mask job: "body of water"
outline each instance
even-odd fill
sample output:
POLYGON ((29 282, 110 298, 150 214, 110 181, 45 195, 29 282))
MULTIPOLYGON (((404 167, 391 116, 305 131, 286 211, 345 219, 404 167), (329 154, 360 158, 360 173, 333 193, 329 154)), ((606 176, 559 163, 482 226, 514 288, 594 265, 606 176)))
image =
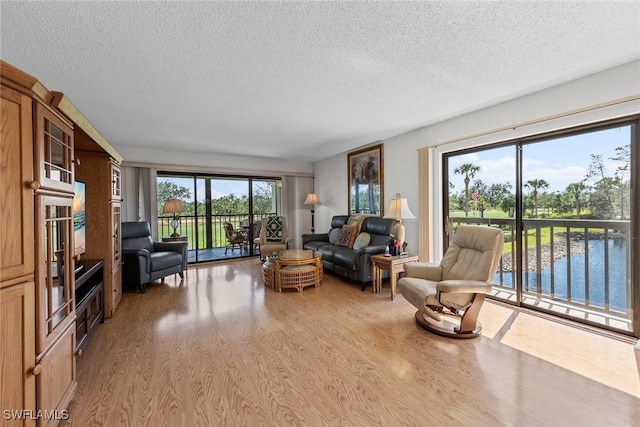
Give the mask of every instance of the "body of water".
MULTIPOLYGON (((587 291, 585 278, 588 273, 588 284, 589 302, 590 306, 605 307, 605 240, 589 240, 588 268, 585 269, 586 258, 585 253, 572 255, 569 262, 567 257, 562 258, 555 261, 553 278, 555 298, 566 300, 568 296, 568 272, 570 268, 570 281, 571 301, 585 304, 587 291)), ((626 312, 629 305, 629 299, 627 293, 627 273, 628 265, 626 240, 611 240, 607 241, 609 253, 609 309, 626 312)), ((551 266, 541 270, 541 286, 542 294, 551 297, 551 266)), ((535 293, 537 286, 536 271, 529 271, 526 276, 526 291, 535 293)), ((508 273, 503 276, 503 286, 515 288, 512 282, 512 276, 508 273)), ((499 284, 499 276, 496 275, 495 282, 499 284)))

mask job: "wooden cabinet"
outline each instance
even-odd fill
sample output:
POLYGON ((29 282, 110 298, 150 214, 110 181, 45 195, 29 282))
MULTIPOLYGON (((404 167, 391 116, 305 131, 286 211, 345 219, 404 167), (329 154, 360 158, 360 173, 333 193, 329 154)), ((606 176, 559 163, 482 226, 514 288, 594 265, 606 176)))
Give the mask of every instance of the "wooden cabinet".
POLYGON ((0 205, 2 209, 0 216, 0 228, 2 235, 0 242, 0 288, 15 283, 12 279, 20 279, 30 275, 33 281, 34 267, 34 210, 33 191, 30 187, 33 177, 32 101, 30 97, 3 85, 0 88, 0 180, 2 187, 0 194, 0 205))
MULTIPOLYGON (((32 371, 35 365, 35 315, 34 294, 35 290, 34 237, 34 204, 33 189, 29 186, 33 180, 33 103, 29 90, 16 90, 19 86, 11 82, 6 82, 16 87, 7 87, 3 78, 0 87, 0 181, 2 185, 0 197, 0 267, 0 407, 4 410, 36 410, 35 377, 32 371)), ((34 426, 36 421, 26 419, 18 421, 7 420, 2 416, 0 425, 11 425, 34 426)))
POLYGON ((105 317, 112 317, 122 297, 121 278, 121 237, 120 233, 121 219, 121 199, 114 199, 113 174, 115 168, 108 154, 88 151, 76 150, 75 155, 77 161, 76 174, 78 180, 85 182, 86 190, 85 196, 86 218, 86 238, 87 244, 85 258, 90 259, 103 259, 105 264, 104 291, 105 307, 105 317), (106 244, 90 244, 90 242, 103 242, 106 244))
MULTIPOLYGON (((87 217, 93 222, 92 231, 87 228, 87 239, 97 254, 86 258, 104 259, 105 304, 111 316, 121 297, 120 258, 120 205, 121 201, 119 155, 60 92, 50 92, 33 77, 0 60, 0 245, 0 409, 32 414, 44 411, 60 415, 73 397, 76 387, 75 352, 77 343, 76 334, 83 326, 94 327, 99 322, 103 296, 101 289, 92 288, 92 295, 80 294, 82 301, 76 301, 73 250, 73 222, 72 209, 77 150, 76 141, 80 135, 80 151, 93 153, 99 161, 83 170, 88 191, 92 191, 92 205, 86 205, 87 217), (81 327, 76 327, 76 305, 80 302, 83 316, 81 327)), ((24 415, 18 419, 0 418, 0 425, 55 426, 61 418, 39 419, 24 415)))
POLYGON ((64 409, 68 406, 74 395, 77 387, 75 358, 75 326, 71 323, 50 349, 38 359, 33 372, 37 372, 36 383, 38 409, 49 411, 60 415, 51 417, 52 419, 48 420, 44 418, 38 420, 38 426, 54 426, 58 424, 64 409))
MULTIPOLYGON (((6 287, 0 288, 0 347, 2 359, 0 366, 0 407, 4 410, 36 410, 35 377, 33 370, 35 363, 34 340, 34 303, 33 299, 34 281, 29 281, 6 287)), ((0 426, 11 425, 33 426, 35 421, 25 419, 21 424, 16 421, 6 420, 3 416, 0 420, 0 426)))
POLYGON ((72 168, 73 152, 73 128, 69 122, 53 112, 49 107, 36 102, 35 111, 35 149, 36 157, 35 178, 39 185, 39 190, 50 190, 67 193, 73 193, 73 172, 72 168))
POLYGON ((71 236, 73 227, 72 206, 73 198, 47 195, 36 195, 36 247, 38 248, 36 262, 36 353, 40 354, 44 352, 58 340, 63 332, 75 319, 74 273, 71 249, 73 246, 71 236))

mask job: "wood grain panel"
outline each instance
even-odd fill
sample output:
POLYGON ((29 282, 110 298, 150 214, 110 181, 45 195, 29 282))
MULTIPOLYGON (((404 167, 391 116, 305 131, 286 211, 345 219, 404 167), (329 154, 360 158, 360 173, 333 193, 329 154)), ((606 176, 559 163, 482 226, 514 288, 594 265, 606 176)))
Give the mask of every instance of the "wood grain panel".
POLYGON ((27 186, 33 178, 32 133, 32 113, 31 100, 26 96, 2 85, 0 93, 0 180, 2 187, 0 194, 0 228, 2 235, 0 242, 0 287, 11 284, 8 280, 31 274, 34 270, 33 242, 34 224, 33 191, 27 186))
MULTIPOLYGON (((0 348, 2 352, 2 359, 0 365, 0 410, 35 410, 35 378, 30 372, 35 363, 34 332, 34 282, 30 281, 6 288, 0 289, 0 348)), ((24 419, 21 423, 6 419, 4 412, 0 416, 0 426, 14 426, 18 425, 31 426, 35 424, 33 420, 24 419)))
POLYGON ((638 371, 639 352, 631 344, 487 302, 480 313, 486 334, 474 340, 452 340, 431 334, 414 325, 414 308, 400 295, 392 302, 386 293, 361 292, 359 285, 326 273, 321 287, 282 293, 263 287, 261 263, 252 259, 190 268, 183 281, 174 275, 147 287, 147 293, 125 292, 117 314, 98 329, 78 365, 79 393, 70 407, 70 420, 63 425, 92 426, 114 425, 229 426, 241 425, 294 426, 422 426, 435 424, 448 426, 633 425, 640 423, 640 382, 638 371), (576 359, 576 354, 590 355, 576 359))
MULTIPOLYGON (((48 352, 38 362, 42 367, 42 371, 37 377, 38 409, 51 411, 56 410, 61 411, 67 407, 75 392, 77 384, 76 381, 76 371, 74 351, 75 349, 75 324, 71 324, 70 326, 48 352)), ((58 420, 54 419, 50 420, 43 419, 38 421, 38 425, 56 425, 58 420)))

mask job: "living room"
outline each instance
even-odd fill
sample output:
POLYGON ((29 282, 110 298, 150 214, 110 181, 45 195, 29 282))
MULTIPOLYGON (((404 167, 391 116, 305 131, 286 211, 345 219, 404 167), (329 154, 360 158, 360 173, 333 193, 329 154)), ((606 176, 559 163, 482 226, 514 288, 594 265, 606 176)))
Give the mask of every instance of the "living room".
MULTIPOLYGON (((557 21, 546 23, 536 6, 527 4, 549 34, 564 35, 558 23, 577 12, 587 30, 567 30, 567 44, 545 57, 554 36, 526 44, 527 31, 517 40, 518 27, 530 19, 525 13, 514 15, 512 23, 481 39, 515 55, 511 58, 469 42, 451 68, 422 61, 413 75, 370 55, 379 42, 388 56, 401 45, 382 42, 385 37, 432 47, 420 30, 404 39, 394 31, 427 23, 426 11, 443 18, 442 1, 429 11, 425 2, 395 8, 383 1, 357 21, 361 32, 349 33, 347 21, 363 11, 348 2, 314 6, 306 18, 304 6, 281 3, 276 14, 266 4, 224 5, 261 30, 221 35, 233 25, 213 16, 195 19, 187 6, 171 5, 176 15, 157 21, 166 11, 156 4, 140 32, 162 23, 182 37, 211 18, 219 26, 202 45, 208 48, 225 39, 233 52, 249 37, 247 51, 256 55, 265 26, 283 39, 287 31, 298 34, 273 57, 284 60, 287 49, 324 26, 333 30, 332 36, 319 32, 327 44, 340 43, 340 29, 366 47, 362 51, 344 48, 340 72, 358 71, 342 77, 355 85, 359 78, 372 85, 349 92, 339 78, 319 79, 310 49, 319 46, 305 43, 289 51, 298 56, 290 69, 245 70, 212 47, 217 65, 197 66, 187 47, 166 52, 115 43, 105 22, 120 15, 132 27, 140 10, 112 4, 96 6, 100 13, 85 13, 90 4, 60 6, 77 28, 61 28, 53 38, 45 17, 57 6, 2 4, 2 59, 33 75, 53 89, 64 91, 122 157, 122 221, 149 220, 158 240, 155 179, 158 171, 276 178, 282 181, 282 214, 288 219, 295 248, 301 248, 301 235, 311 230, 311 214, 302 201, 313 189, 321 202, 313 212, 316 233, 327 233, 332 217, 350 212, 348 159, 353 152, 382 144, 384 183, 380 203, 385 211, 396 192, 406 198, 415 218, 405 220, 407 249, 424 261, 441 260, 444 250, 446 154, 577 129, 635 120, 640 112, 640 50, 637 2, 591 3, 592 9, 560 4, 557 21), (225 81, 198 95, 182 82, 200 76, 204 85, 208 74, 225 81), (120 66, 103 63, 102 85, 91 78, 92 49, 120 66), (269 77, 277 80, 278 101, 288 107, 268 110, 269 77), (154 105, 175 102, 181 97, 191 98, 193 106, 179 105, 174 114, 154 105), (387 82, 376 96, 364 97, 379 81, 369 75, 384 74, 387 82), (121 108, 100 98, 111 89, 121 94, 121 108), (310 86, 322 93, 330 84, 341 89, 335 91, 310 101, 310 86), (234 73, 241 79, 248 73, 257 83, 239 87, 232 83, 234 73), (189 63, 181 75, 164 64, 172 61, 189 63), (270 120, 277 112, 290 119, 291 129, 270 120), (83 61, 54 60, 64 49, 83 61), (494 78, 466 80, 475 68, 494 78), (285 13, 293 16, 278 24, 261 25, 285 13), (343 98, 364 99, 357 114, 348 114, 358 106, 343 98), (88 27, 102 35, 80 40, 88 27), (485 65, 490 60, 502 61, 499 67, 485 65), (125 98, 118 86, 135 95, 125 98), (439 86, 421 85, 432 78, 439 86), (538 54, 543 65, 532 64, 538 54), (121 72, 132 76, 125 84, 121 72)), ((78 391, 69 408, 69 425, 423 425, 435 422, 446 425, 637 425, 640 405, 638 325, 625 335, 496 301, 486 303, 481 313, 483 336, 464 342, 430 335, 415 325, 412 306, 400 295, 391 302, 386 281, 381 294, 364 293, 354 283, 327 272, 319 288, 279 295, 264 286, 260 260, 252 259, 189 266, 183 280, 174 275, 148 286, 146 294, 126 290, 114 316, 99 326, 83 354, 77 357, 78 391)), ((490 15, 477 1, 438 29, 474 26, 490 15)), ((632 167, 637 178, 638 150, 634 148, 632 167)), ((635 302, 630 308, 632 322, 639 323, 635 302)), ((632 193, 636 213, 639 205, 636 185, 632 193)), ((203 55, 205 48, 198 44, 191 54, 203 55)), ((408 64, 414 50, 400 55, 408 64)), ((638 230, 638 218, 633 216, 631 229, 638 230)), ((435 30, 428 36, 445 43, 435 30)), ((264 56, 257 55, 255 62, 264 67, 264 56)), ((231 12, 220 13, 236 25, 231 12)), ((633 288, 631 301, 637 301, 639 292, 633 288)), ((514 14, 514 5, 499 3, 514 14)), ((449 38, 465 33, 451 30, 449 38)))

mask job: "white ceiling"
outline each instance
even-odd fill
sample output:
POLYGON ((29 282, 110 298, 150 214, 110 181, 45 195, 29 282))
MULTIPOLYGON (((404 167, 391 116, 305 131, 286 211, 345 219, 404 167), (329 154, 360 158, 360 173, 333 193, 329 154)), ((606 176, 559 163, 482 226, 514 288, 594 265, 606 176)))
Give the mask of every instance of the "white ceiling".
POLYGON ((570 1, 311 2, 1 2, 0 56, 6 61, 37 77, 47 88, 64 92, 111 144, 213 153, 242 154, 308 161, 314 161, 420 127, 640 58, 640 1, 570 1))

